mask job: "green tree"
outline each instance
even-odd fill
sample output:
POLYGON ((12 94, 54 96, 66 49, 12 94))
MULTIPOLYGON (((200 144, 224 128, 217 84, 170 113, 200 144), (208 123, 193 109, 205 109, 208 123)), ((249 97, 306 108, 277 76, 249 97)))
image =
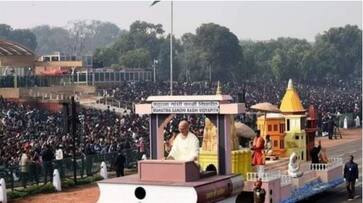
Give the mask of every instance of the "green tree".
POLYGON ((151 60, 149 51, 143 48, 138 49, 132 50, 131 50, 122 55, 120 59, 121 64, 129 68, 143 68, 147 67, 150 63, 151 60))
POLYGON ((37 41, 35 35, 28 29, 12 29, 11 26, 4 24, 0 24, 0 39, 3 39, 13 41, 18 43, 34 51, 36 49, 37 45, 37 41))
MULTIPOLYGON (((165 38, 161 38, 160 41, 160 47, 159 56, 158 54, 157 58, 159 60, 158 69, 158 76, 159 80, 163 80, 165 81, 170 80, 170 35, 169 35, 165 38)), ((174 38, 173 36, 173 82, 179 79, 181 80, 185 80, 181 77, 183 77, 182 72, 183 72, 181 62, 182 64, 182 59, 180 58, 180 54, 182 51, 181 43, 180 40, 174 38)))
MULTIPOLYGON (((153 24, 142 21, 136 21, 130 25, 130 30, 122 35, 111 47, 119 53, 119 63, 124 65, 127 67, 131 65, 130 67, 147 68, 151 67, 151 63, 154 59, 158 59, 160 56, 160 48, 162 45, 164 40, 163 35, 164 31, 161 24, 153 24), (147 62, 144 60, 148 60, 147 62)), ((160 62, 158 66, 160 68, 160 62)))
POLYGON ((96 64, 97 67, 110 67, 115 64, 118 64, 119 53, 115 50, 111 48, 103 48, 99 49, 96 49, 93 60, 94 64, 96 64))
POLYGON ((207 24, 203 24, 196 29, 195 45, 197 48, 204 52, 205 64, 209 64, 203 68, 208 69, 211 75, 211 80, 219 80, 226 81, 239 78, 242 75, 237 75, 235 74, 238 69, 241 68, 241 56, 242 50, 237 37, 227 28, 213 23, 209 23, 207 24))
POLYGON ((325 32, 321 35, 317 35, 315 44, 314 48, 314 52, 316 56, 316 68, 327 72, 327 76, 330 76, 336 78, 349 78, 356 77, 361 75, 362 59, 362 32, 357 26, 347 25, 344 27, 332 28, 325 32))

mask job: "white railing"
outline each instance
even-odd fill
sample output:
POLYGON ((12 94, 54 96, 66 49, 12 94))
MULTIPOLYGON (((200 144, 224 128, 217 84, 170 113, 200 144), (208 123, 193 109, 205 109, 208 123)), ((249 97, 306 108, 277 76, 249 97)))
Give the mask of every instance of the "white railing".
POLYGON ((337 165, 343 164, 343 160, 342 157, 331 157, 328 159, 328 163, 333 163, 337 165))
POLYGON ((281 176, 281 172, 279 171, 272 171, 268 172, 259 172, 261 173, 255 172, 251 172, 247 173, 247 181, 257 181, 260 177, 262 181, 268 181, 280 178, 281 176))
POLYGON ((285 186, 289 184, 291 184, 292 180, 292 177, 291 177, 287 175, 281 175, 281 184, 279 185, 284 186, 285 186))
POLYGON ((328 159, 328 163, 315 163, 310 165, 310 170, 317 171, 325 171, 329 169, 333 168, 340 165, 343 165, 343 161, 341 157, 331 157, 328 159))

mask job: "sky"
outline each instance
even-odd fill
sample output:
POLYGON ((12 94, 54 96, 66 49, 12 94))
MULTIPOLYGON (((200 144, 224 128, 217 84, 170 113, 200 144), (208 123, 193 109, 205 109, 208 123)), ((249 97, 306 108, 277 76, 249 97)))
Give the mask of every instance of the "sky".
MULTIPOLYGON (((195 33, 196 29, 202 24, 212 22, 227 27, 240 39, 263 40, 275 39, 279 37, 288 37, 303 38, 313 42, 317 33, 322 33, 332 27, 343 26, 347 24, 358 25, 362 30, 362 1, 356 1, 351 2, 345 1, 340 2, 334 1, 306 1, 302 2, 294 1, 200 1, 174 1, 174 34, 178 37, 187 32, 195 33)), ((130 24, 137 20, 162 24, 168 34, 170 30, 170 1, 162 1, 150 8, 151 1, 87 2, 72 2, 68 1, 62 2, 38 2, 34 1, 20 2, 10 2, 0 1, 0 24, 4 23, 16 28, 30 28, 40 25, 60 26, 65 27, 70 21, 79 20, 95 20, 106 21, 114 23, 122 29, 129 29, 130 24)))

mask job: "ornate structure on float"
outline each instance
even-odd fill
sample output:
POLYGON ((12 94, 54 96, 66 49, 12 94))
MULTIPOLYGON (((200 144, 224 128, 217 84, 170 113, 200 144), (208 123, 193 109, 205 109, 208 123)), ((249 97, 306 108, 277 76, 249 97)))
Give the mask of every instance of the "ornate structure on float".
MULTIPOLYGON (((203 171, 214 167, 218 170, 218 158, 217 154, 218 150, 218 142, 217 135, 218 129, 216 125, 209 118, 205 118, 205 126, 203 136, 202 146, 200 150, 199 157, 198 161, 203 171)), ((224 115, 232 117, 229 119, 230 133, 228 137, 231 141, 231 165, 232 173, 236 174, 239 173, 245 176, 247 173, 252 171, 251 160, 251 149, 239 149, 239 144, 234 123, 233 115, 224 115)), ((216 91, 216 95, 222 95, 221 85, 218 81, 218 86, 216 91)))
POLYGON ((261 135, 265 140, 266 142, 266 135, 269 135, 271 140, 272 146, 273 155, 279 156, 284 155, 285 151, 284 137, 285 135, 285 119, 283 115, 278 113, 269 113, 265 115, 267 116, 262 116, 258 117, 257 122, 257 127, 260 131, 261 135))
POLYGON ((294 87, 291 78, 288 83, 287 89, 280 106, 281 113, 268 113, 264 116, 260 116, 257 120, 257 128, 261 130, 261 134, 266 141, 266 136, 269 135, 271 140, 272 145, 273 155, 280 156, 290 156, 294 151, 300 160, 310 160, 310 151, 314 146, 314 139, 317 128, 317 111, 314 106, 310 105, 307 114, 305 109, 303 107, 298 94, 294 87))
POLYGON ((310 153, 309 153, 312 149, 314 146, 316 132, 318 131, 317 121, 318 123, 317 109, 312 105, 310 105, 308 109, 308 114, 305 131, 306 133, 306 137, 307 155, 307 160, 311 160, 310 153))
POLYGON ((307 142, 305 128, 306 117, 305 110, 302 105, 300 98, 297 92, 293 86, 292 80, 290 78, 286 92, 283 98, 280 106, 280 110, 285 118, 285 145, 286 153, 288 156, 295 152, 299 160, 307 160, 307 142))

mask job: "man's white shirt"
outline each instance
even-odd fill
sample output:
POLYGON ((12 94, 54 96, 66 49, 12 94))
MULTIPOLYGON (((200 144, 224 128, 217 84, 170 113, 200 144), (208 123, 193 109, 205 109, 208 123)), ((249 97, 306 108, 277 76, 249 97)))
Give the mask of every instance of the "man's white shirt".
POLYGON ((57 149, 56 151, 56 155, 55 156, 56 160, 62 160, 63 158, 63 153, 62 149, 57 149))
POLYGON ((189 132, 188 133, 187 137, 185 137, 180 133, 178 134, 173 143, 172 149, 171 150, 168 156, 172 156, 175 160, 184 161, 193 161, 195 157, 198 157, 199 151, 199 140, 193 133, 189 132))

